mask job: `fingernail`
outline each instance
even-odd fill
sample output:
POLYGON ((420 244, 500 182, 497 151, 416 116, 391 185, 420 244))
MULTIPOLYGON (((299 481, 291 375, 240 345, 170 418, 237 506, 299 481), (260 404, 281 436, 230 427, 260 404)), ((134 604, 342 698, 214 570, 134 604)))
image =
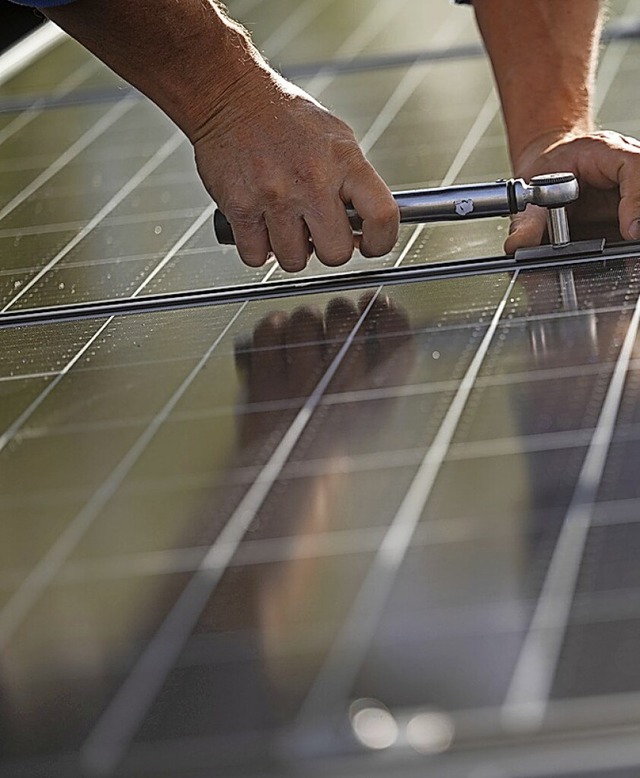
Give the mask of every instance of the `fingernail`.
POLYGON ((631 224, 629 232, 633 240, 640 240, 640 218, 631 224))

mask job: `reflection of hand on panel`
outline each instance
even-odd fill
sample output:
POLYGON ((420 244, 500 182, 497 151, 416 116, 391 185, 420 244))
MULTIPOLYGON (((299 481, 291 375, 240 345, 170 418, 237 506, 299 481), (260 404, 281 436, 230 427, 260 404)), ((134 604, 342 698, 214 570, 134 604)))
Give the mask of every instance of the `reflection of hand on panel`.
MULTIPOLYGON (((393 408, 393 393, 380 397, 376 391, 402 384, 414 362, 415 346, 406 314, 385 297, 375 302, 328 389, 329 404, 318 408, 319 422, 310 421, 306 439, 279 483, 274 513, 267 505, 257 529, 260 536, 286 537, 287 559, 265 570, 257 570, 249 595, 259 631, 266 671, 277 691, 291 702, 317 672, 317 654, 327 649, 341 623, 349 596, 339 576, 358 577, 361 559, 351 562, 346 573, 338 552, 326 554, 328 532, 342 532, 345 537, 343 551, 349 548, 348 532, 376 523, 371 502, 375 495, 354 495, 354 486, 346 469, 347 451, 354 438, 367 439, 367 451, 376 451, 376 434, 384 434, 385 420, 393 408), (309 625, 321 628, 312 640, 313 651, 309 650, 309 625), (364 512, 355 518, 353 510, 364 512)), ((246 408, 239 419, 240 461, 260 454, 274 432, 281 433, 281 417, 292 418, 286 400, 300 408, 354 328, 371 297, 365 296, 356 303, 344 298, 333 298, 323 313, 312 307, 302 307, 289 314, 278 312, 267 315, 254 329, 250 346, 242 344, 237 354, 237 363, 245 388, 246 408)))
MULTIPOLYGON (((345 298, 333 298, 323 313, 312 307, 300 307, 292 313, 274 312, 263 318, 256 327, 251 337, 238 342, 236 353, 236 363, 247 409, 238 417, 240 451, 249 449, 249 457, 241 454, 242 459, 253 457, 256 443, 280 429, 282 419, 289 417, 302 406, 348 338, 370 300, 366 294, 356 304, 345 298)), ((401 385, 415 359, 415 345, 406 314, 387 297, 377 300, 367 315, 328 388, 328 394, 332 396, 401 385)), ((356 402, 349 404, 331 435, 323 434, 323 438, 333 451, 340 448, 340 439, 360 428, 366 433, 365 414, 367 424, 375 424, 375 419, 369 418, 371 402, 356 402)), ((329 452, 314 447, 314 459, 324 456, 329 452)), ((375 405, 376 413, 383 414, 390 404, 375 405)), ((325 415, 325 425, 338 414, 333 411, 325 415)))

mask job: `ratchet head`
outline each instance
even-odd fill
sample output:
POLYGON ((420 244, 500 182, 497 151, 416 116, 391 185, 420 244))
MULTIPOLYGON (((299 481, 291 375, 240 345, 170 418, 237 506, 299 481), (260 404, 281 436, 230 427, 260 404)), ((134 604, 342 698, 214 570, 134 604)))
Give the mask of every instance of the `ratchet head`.
POLYGON ((531 203, 540 206, 548 208, 560 208, 578 199, 579 193, 579 187, 576 177, 571 173, 553 173, 533 177, 529 183, 531 203))

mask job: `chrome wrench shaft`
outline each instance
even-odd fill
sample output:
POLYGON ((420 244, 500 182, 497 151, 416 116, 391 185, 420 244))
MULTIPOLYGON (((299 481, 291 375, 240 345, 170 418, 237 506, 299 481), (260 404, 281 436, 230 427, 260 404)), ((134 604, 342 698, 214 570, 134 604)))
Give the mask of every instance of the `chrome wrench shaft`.
MULTIPOLYGON (((512 215, 524 211, 527 206, 532 204, 552 209, 560 209, 577 199, 579 192, 577 180, 571 173, 557 173, 533 178, 529 184, 522 179, 511 179, 494 182, 395 192, 393 196, 399 207, 401 223, 411 224, 444 221, 460 221, 472 219, 512 215)), ((222 212, 217 210, 214 216, 214 225, 217 239, 222 244, 235 244, 232 227, 222 212)), ((347 208, 347 214, 354 233, 362 230, 362 220, 353 208, 347 208)))

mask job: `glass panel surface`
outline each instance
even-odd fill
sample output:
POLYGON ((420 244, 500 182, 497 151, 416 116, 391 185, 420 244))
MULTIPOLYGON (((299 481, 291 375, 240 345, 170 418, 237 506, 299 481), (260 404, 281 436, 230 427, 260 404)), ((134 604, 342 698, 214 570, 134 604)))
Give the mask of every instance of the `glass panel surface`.
MULTIPOLYGON (((0 776, 193 776, 217 774, 357 776, 635 776, 638 771, 640 608, 638 493, 640 352, 636 342, 640 258, 625 261, 434 280, 373 289, 0 330, 0 776)), ((7 310, 289 279, 271 264, 257 270, 243 267, 232 247, 218 247, 188 146, 163 115, 71 42, 63 42, 0 89, 0 299, 7 310)), ((478 43, 470 10, 416 0, 306 0, 235 0, 229 8, 251 26, 267 54, 354 126, 371 160, 395 188, 497 178, 507 173, 507 159, 487 62, 476 56, 389 65, 391 57, 478 43)), ((312 259, 306 275, 500 254, 507 223, 493 221, 403 229, 397 249, 378 261, 357 257, 344 269, 327 269, 312 259)), ((637 135, 638 42, 610 42, 601 114, 608 125, 637 135)), ((639 3, 611 2, 611 19, 640 13, 639 3)))

